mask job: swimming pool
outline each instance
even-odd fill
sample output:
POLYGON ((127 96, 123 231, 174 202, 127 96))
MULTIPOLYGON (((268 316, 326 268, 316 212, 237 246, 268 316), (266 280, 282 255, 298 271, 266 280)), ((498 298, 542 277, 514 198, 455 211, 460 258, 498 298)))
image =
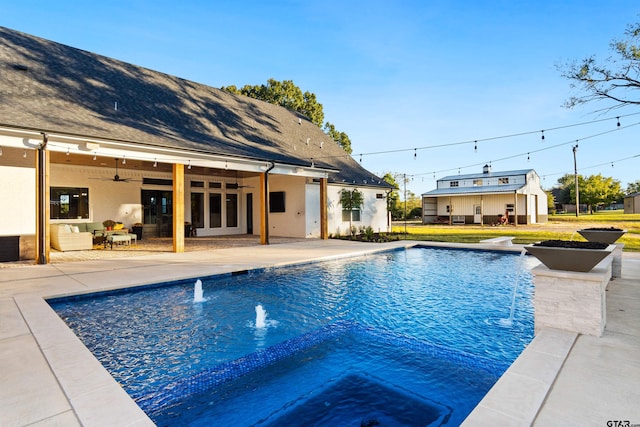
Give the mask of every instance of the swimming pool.
POLYGON ((306 425, 358 425, 369 418, 397 425, 460 423, 533 337, 532 291, 526 258, 511 254, 477 251, 416 248, 353 259, 271 269, 203 279, 205 302, 193 303, 193 280, 131 290, 49 301, 52 306, 122 386, 159 425, 283 425, 292 420, 305 420, 306 425), (513 322, 509 326, 499 320, 509 316, 515 281, 519 283, 513 322), (256 304, 262 304, 268 312, 265 328, 256 328, 256 304))

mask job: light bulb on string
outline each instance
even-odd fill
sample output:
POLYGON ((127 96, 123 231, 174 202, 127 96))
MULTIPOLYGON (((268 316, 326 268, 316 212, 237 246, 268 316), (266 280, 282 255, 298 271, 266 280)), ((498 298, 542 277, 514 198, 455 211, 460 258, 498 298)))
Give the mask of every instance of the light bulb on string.
POLYGON ((477 152, 477 141, 478 140, 474 141, 474 152, 478 153, 477 152))
POLYGON ((96 153, 94 153, 93 158, 94 162, 97 158, 97 157, 96 153))
POLYGON ((187 168, 190 169, 192 168, 190 160, 188 160, 188 164, 187 168))
POLYGON ((541 140, 545 140, 544 131, 545 130, 541 130, 541 140))
POLYGON ((414 148, 414 160, 418 159, 417 158, 417 150, 418 149, 414 148))
POLYGON ((527 161, 530 161, 530 153, 527 153, 527 161))
POLYGON ((122 164, 124 164, 122 165, 126 164, 126 158, 127 157, 123 156, 122 164))
POLYGON ((154 159, 154 163, 153 166, 154 168, 157 167, 157 159, 154 159))
POLYGON ((617 121, 617 127, 620 127, 621 126, 620 122, 619 117, 620 116, 616 117, 617 121))
POLYGON ((362 163, 362 153, 360 156, 360 163, 362 163))

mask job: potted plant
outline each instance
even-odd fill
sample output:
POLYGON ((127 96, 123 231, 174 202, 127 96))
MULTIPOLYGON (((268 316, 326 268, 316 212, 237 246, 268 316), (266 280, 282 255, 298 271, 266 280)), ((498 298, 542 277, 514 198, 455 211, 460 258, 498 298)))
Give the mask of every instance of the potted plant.
POLYGON ((104 221, 103 222, 103 226, 104 226, 106 230, 112 230, 114 226, 117 223, 114 221, 109 219, 104 221))
POLYGON ((626 231, 615 227, 601 228, 595 227, 593 228, 589 228, 578 230, 577 232, 590 242, 600 242, 610 244, 612 244, 616 241, 623 235, 627 232, 626 231))
POLYGON ((557 240, 548 240, 529 245, 525 245, 525 249, 541 261, 546 266, 550 269, 583 272, 587 272, 591 270, 615 249, 615 245, 610 245, 606 243, 557 240))
POLYGON ((140 240, 142 240, 143 228, 143 224, 139 222, 137 222, 132 226, 132 230, 134 234, 136 234, 138 242, 140 240))

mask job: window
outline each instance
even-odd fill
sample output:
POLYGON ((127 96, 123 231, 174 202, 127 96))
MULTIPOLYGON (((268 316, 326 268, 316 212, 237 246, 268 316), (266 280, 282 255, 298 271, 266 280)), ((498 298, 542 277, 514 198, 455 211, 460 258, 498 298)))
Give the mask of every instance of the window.
POLYGON ((143 185, 157 185, 172 186, 174 182, 170 179, 149 178, 143 178, 143 185))
POLYGON ((483 184, 482 179, 477 179, 473 181, 473 186, 482 186, 483 184))
POLYGON ((285 192, 269 192, 269 212, 285 212, 285 192))
POLYGON ((384 194, 380 193, 376 193, 376 199, 384 199, 384 194))
POLYGON ((498 184, 509 184, 509 179, 508 177, 504 177, 502 178, 498 178, 498 184))
POLYGON ((204 182, 202 181, 191 181, 191 187, 202 188, 204 188, 204 182))
POLYGON ((238 194, 226 194, 226 227, 238 227, 238 194))
POLYGON ((50 219, 89 219, 89 203, 88 188, 51 187, 50 192, 50 219))
POLYGON ((210 228, 222 228, 222 208, 221 204, 222 200, 222 195, 219 193, 213 193, 209 195, 210 201, 210 228))
POLYGON ((515 209, 514 204, 506 204, 506 211, 510 213, 508 214, 513 214, 515 209))
POLYGON ((448 184, 450 184, 450 187, 459 187, 459 181, 452 181, 448 184))
POLYGON ((195 228, 204 228, 204 193, 191 193, 191 222, 195 228))
POLYGON ((222 188, 222 183, 220 182, 210 182, 209 184, 209 188, 218 188, 218 189, 222 188))
POLYGON ((450 207, 449 205, 446 205, 446 213, 450 213, 451 212, 450 207))
POLYGON ((360 209, 355 209, 351 210, 343 209, 342 212, 342 221, 347 222, 351 221, 356 222, 362 221, 361 220, 361 214, 360 209))

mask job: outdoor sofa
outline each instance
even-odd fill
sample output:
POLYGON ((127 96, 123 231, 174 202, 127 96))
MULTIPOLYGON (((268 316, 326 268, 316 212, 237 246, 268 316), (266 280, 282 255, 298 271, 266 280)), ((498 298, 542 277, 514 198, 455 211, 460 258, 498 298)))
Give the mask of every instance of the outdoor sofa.
POLYGON ((57 250, 62 251, 85 250, 93 248, 94 237, 104 235, 104 226, 99 222, 84 222, 86 223, 62 224, 51 224, 51 247, 57 250))

